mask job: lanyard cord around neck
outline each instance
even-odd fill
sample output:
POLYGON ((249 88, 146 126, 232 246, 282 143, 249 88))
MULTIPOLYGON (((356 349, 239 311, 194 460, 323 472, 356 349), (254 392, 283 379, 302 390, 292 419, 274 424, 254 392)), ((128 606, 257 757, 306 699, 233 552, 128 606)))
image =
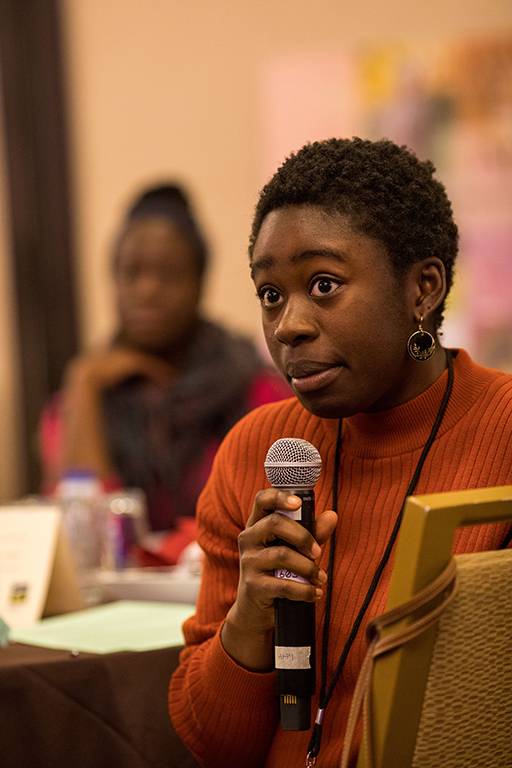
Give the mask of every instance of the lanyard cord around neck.
MULTIPOLYGON (((407 498, 412 495, 417 485, 425 460, 436 437, 447 408, 452 393, 454 376, 452 356, 450 350, 445 350, 448 373, 446 389, 430 433, 424 446, 406 492, 391 534, 362 604, 354 621, 341 653, 331 681, 327 682, 328 647, 330 630, 336 540, 336 529, 332 534, 329 553, 328 570, 328 581, 321 653, 321 681, 319 699, 319 707, 308 748, 306 763, 307 768, 314 766, 320 750, 322 731, 322 723, 326 708, 343 671, 345 663, 362 621, 374 595, 391 553, 399 531, 407 498)), ((338 492, 341 463, 342 441, 342 418, 338 425, 332 495, 332 508, 338 512, 338 492)))

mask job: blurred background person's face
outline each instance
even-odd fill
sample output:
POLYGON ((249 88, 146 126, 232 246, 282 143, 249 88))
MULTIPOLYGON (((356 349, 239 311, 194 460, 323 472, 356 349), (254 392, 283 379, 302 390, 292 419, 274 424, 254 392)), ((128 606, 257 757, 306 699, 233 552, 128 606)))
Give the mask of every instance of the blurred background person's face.
POLYGON ((117 305, 121 337, 126 342, 142 349, 156 352, 169 351, 181 345, 194 325, 198 315, 201 284, 193 248, 178 226, 166 218, 156 216, 143 218, 131 222, 120 239, 114 262, 114 275, 117 305))

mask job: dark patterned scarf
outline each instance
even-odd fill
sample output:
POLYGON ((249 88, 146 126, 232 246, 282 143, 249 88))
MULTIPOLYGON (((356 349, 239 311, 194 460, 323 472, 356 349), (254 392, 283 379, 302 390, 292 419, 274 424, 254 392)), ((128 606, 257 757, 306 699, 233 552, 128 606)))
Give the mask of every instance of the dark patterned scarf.
POLYGON ((192 515, 195 499, 188 499, 183 491, 184 479, 188 468, 200 459, 209 442, 220 440, 229 429, 247 410, 247 395, 255 375, 265 367, 251 341, 232 335, 213 323, 201 321, 192 340, 184 367, 168 391, 162 392, 140 377, 132 377, 104 394, 104 407, 107 441, 116 468, 124 484, 144 489, 149 498, 162 492, 172 494, 174 507, 179 507, 179 514, 192 515))

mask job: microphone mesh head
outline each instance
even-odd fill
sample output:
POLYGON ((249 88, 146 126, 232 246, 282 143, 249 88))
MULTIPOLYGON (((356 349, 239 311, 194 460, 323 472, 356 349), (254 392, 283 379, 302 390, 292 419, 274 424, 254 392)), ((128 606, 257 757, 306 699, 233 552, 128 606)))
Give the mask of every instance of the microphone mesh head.
POLYGON ((281 438, 272 444, 268 451, 264 464, 265 471, 268 481, 275 487, 312 489, 320 477, 322 463, 319 452, 312 444, 305 440, 297 438, 281 438))

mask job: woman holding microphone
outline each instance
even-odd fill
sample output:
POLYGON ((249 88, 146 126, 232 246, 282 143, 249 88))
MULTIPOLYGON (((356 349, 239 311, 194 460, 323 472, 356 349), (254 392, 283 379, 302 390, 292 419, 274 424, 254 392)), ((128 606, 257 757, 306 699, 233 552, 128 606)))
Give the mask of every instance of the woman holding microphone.
MULTIPOLYGON (((170 685, 170 712, 175 729, 203 766, 259 766, 286 768, 315 764, 327 768, 338 766, 351 698, 366 649, 366 623, 384 610, 396 536, 407 495, 512 483, 512 376, 477 365, 465 351, 443 349, 438 336, 458 248, 458 234, 444 186, 434 178, 434 167, 389 141, 333 139, 308 145, 287 159, 263 190, 256 209, 249 247, 251 273, 262 310, 263 329, 273 360, 292 387, 296 397, 258 409, 238 423, 225 438, 198 506, 199 542, 206 555, 196 614, 185 623, 186 647, 170 685), (321 710, 322 731, 288 731, 281 729, 273 659, 274 603, 275 598, 316 602, 317 687, 312 703, 312 722, 321 710), (298 509, 299 498, 267 485, 263 464, 270 445, 281 437, 303 438, 318 448, 324 469, 316 488, 316 531, 314 537, 295 521, 274 511, 298 509), (304 577, 303 582, 275 578, 280 567, 304 577)), ((454 544, 457 553, 498 548, 508 536, 505 525, 460 529, 454 544)))

